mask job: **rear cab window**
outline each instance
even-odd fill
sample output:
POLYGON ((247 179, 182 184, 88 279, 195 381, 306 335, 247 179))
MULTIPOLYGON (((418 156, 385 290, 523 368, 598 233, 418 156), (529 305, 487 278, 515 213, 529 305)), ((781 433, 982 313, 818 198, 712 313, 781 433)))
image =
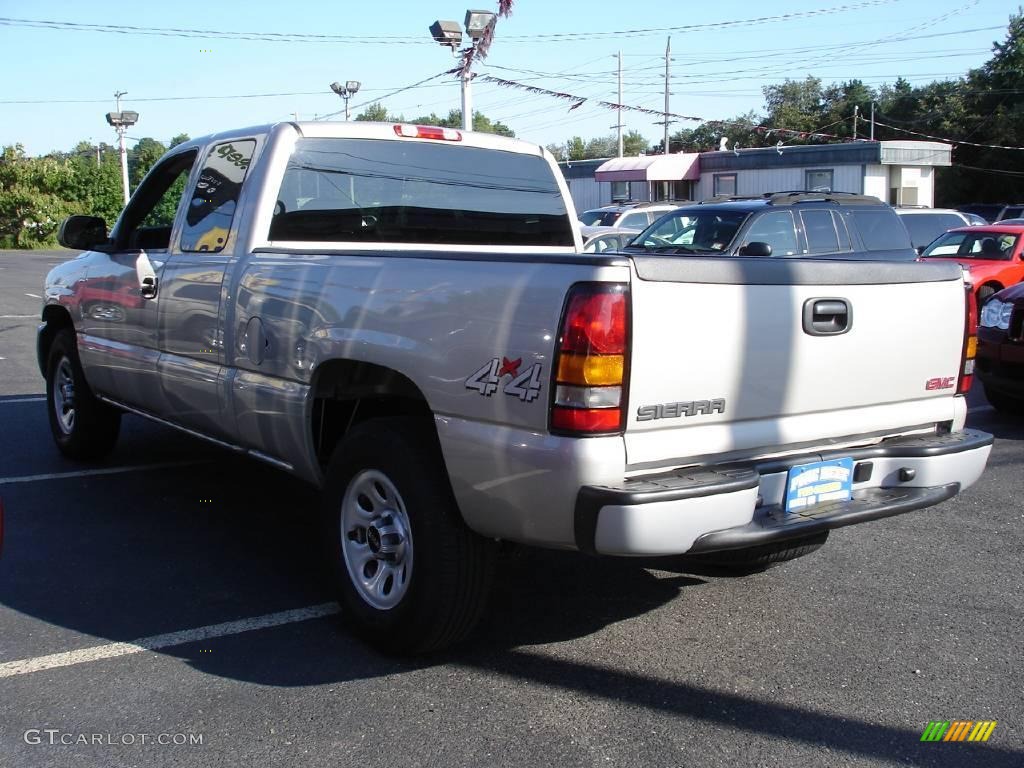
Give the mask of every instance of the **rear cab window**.
POLYGON ((563 196, 546 160, 542 156, 472 147, 460 144, 347 138, 300 138, 285 170, 269 232, 270 241, 343 242, 473 245, 572 246, 575 238, 563 196))

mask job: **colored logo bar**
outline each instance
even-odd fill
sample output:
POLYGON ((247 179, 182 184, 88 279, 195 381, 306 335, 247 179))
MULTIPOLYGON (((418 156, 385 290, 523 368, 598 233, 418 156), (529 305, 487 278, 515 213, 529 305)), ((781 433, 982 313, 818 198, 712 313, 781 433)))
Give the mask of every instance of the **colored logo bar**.
POLYGON ((965 741, 978 742, 988 741, 998 721, 930 721, 923 733, 920 740, 924 742, 950 741, 961 742, 965 741))

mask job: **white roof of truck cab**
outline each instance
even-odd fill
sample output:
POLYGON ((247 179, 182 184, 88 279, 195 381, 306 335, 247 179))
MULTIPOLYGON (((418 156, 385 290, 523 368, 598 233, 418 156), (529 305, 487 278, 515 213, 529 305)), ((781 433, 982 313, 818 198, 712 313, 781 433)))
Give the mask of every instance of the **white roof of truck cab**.
MULTIPOLYGON (((411 123, 398 124, 357 121, 344 122, 324 121, 305 121, 291 124, 306 138, 356 138, 411 141, 423 141, 476 147, 535 155, 541 155, 546 152, 541 146, 521 140, 487 133, 449 129, 459 139, 449 140, 401 136, 396 133, 396 125, 415 126, 411 123)), ((438 126, 424 126, 435 130, 438 126)))

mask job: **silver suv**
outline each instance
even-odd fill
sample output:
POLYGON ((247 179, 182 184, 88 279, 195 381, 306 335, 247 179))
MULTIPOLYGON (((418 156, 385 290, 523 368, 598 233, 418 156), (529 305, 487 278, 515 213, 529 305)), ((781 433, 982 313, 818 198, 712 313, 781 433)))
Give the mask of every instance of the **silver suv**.
POLYGON ((642 230, 665 214, 679 207, 684 203, 662 202, 640 202, 611 205, 585 211, 578 217, 581 223, 585 227, 598 226, 642 230))

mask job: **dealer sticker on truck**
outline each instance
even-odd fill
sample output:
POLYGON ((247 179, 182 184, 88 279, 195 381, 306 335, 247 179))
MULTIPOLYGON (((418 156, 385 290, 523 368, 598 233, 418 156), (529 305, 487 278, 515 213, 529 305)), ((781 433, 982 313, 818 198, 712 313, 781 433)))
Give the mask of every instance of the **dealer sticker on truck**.
POLYGON ((788 472, 785 512, 797 511, 819 503, 830 501, 846 501, 852 497, 853 458, 817 462, 793 467, 788 472))

